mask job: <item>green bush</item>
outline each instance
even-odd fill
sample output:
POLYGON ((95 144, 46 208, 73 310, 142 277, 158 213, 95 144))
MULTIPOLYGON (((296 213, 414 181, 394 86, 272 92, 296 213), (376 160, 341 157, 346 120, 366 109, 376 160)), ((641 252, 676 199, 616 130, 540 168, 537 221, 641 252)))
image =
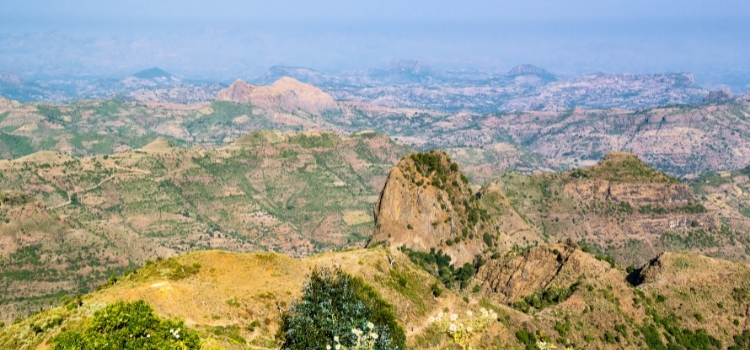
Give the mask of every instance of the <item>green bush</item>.
POLYGON ((340 345, 350 347, 356 344, 357 336, 352 330, 357 329, 378 334, 374 349, 404 349, 406 337, 403 329, 398 323, 394 307, 382 298, 375 289, 368 285, 362 278, 350 276, 339 269, 316 268, 309 276, 303 288, 301 299, 294 302, 289 311, 282 314, 281 325, 276 337, 282 342, 282 349, 323 349, 334 344, 334 337, 338 337, 340 345), (372 323, 372 328, 367 326, 372 323))
POLYGON ((526 297, 522 300, 517 301, 511 304, 512 307, 526 313, 530 311, 533 308, 540 310, 562 302, 566 300, 577 290, 581 283, 577 282, 566 288, 551 287, 544 290, 540 290, 526 297))
POLYGON ((95 313, 93 319, 88 322, 82 331, 72 330, 63 331, 52 339, 53 350, 92 349, 200 349, 200 340, 197 333, 185 327, 182 321, 166 320, 159 319, 148 304, 142 300, 133 302, 116 302, 95 313))

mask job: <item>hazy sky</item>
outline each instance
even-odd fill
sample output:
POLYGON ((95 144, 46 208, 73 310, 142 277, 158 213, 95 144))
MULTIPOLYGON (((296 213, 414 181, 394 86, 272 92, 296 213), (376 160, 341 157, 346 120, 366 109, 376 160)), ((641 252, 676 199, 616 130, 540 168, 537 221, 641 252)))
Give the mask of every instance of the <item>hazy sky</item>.
POLYGON ((404 0, 350 1, 184 1, 169 0, 151 1, 112 1, 26 0, 0 2, 0 71, 16 72, 25 76, 90 75, 118 76, 152 66, 158 66, 184 76, 220 79, 256 76, 269 66, 279 64, 303 66, 330 71, 384 66, 391 58, 417 58, 439 69, 457 69, 461 68, 504 71, 519 63, 537 64, 558 73, 574 75, 592 72, 694 72, 699 81, 708 84, 749 84, 750 78, 750 0, 701 1, 690 0, 570 1, 553 0, 497 1, 408 1, 404 0))

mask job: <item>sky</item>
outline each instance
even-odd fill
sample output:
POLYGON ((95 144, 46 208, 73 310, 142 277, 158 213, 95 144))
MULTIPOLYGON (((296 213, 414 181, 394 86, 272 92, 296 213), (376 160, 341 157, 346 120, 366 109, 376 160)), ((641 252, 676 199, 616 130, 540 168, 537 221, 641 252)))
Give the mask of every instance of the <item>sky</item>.
POLYGON ((157 66, 187 78, 225 80, 255 77, 272 65, 302 66, 330 72, 381 67, 394 58, 418 59, 437 69, 472 69, 504 72, 519 63, 531 63, 562 75, 576 75, 600 72, 654 73, 661 72, 692 72, 703 85, 750 86, 750 13, 750 1, 646 0, 614 1, 603 0, 447 1, 443 0, 313 1, 249 1, 227 0, 200 1, 27 0, 0 2, 0 71, 13 72, 29 78, 76 76, 122 76, 148 67, 157 66))

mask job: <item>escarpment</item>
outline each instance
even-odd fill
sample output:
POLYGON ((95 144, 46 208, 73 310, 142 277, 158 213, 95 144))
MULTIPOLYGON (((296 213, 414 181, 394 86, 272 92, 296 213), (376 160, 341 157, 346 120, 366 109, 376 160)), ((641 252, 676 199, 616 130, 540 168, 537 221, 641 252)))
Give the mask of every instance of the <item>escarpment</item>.
POLYGON ((469 187, 468 180, 461 172, 457 164, 452 162, 444 152, 432 151, 428 153, 417 153, 404 158, 391 171, 374 209, 375 227, 370 245, 382 243, 392 247, 404 247, 412 250, 427 252, 432 248, 443 251, 451 257, 454 264, 461 264, 472 261, 488 247, 483 236, 493 230, 492 220, 486 210, 480 205, 481 193, 473 193, 469 187))

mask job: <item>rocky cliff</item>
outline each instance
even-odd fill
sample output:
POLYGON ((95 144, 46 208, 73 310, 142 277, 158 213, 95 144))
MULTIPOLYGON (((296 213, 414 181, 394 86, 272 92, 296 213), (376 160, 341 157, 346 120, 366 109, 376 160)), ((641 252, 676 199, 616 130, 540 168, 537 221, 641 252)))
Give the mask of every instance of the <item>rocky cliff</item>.
POLYGON ((321 115, 326 112, 339 110, 337 103, 332 97, 314 86, 302 83, 292 78, 283 77, 268 86, 255 86, 238 79, 229 87, 220 91, 216 97, 216 101, 228 101, 246 104, 251 104, 269 110, 280 110, 288 112, 293 112, 300 110, 315 115, 321 115))
POLYGON ((404 158, 391 170, 374 210, 375 228, 370 245, 381 243, 394 247, 405 247, 412 250, 427 252, 432 248, 439 249, 450 255, 454 264, 461 264, 472 261, 488 247, 483 240, 483 234, 489 232, 492 224, 488 213, 480 207, 478 198, 482 195, 474 194, 456 163, 452 163, 450 157, 442 152, 432 151, 428 153, 417 153, 404 158))

